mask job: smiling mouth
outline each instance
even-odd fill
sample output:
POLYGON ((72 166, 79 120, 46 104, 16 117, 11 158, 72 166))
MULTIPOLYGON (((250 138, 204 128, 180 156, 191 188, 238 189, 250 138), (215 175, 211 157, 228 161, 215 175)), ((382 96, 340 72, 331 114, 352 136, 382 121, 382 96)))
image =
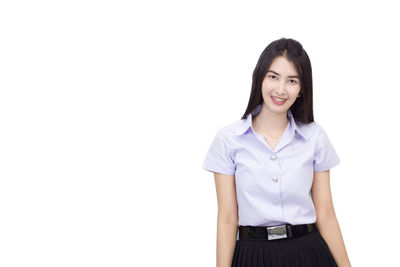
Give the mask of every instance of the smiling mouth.
POLYGON ((275 97, 273 96, 270 97, 272 98, 274 102, 283 103, 284 103, 287 99, 275 97))

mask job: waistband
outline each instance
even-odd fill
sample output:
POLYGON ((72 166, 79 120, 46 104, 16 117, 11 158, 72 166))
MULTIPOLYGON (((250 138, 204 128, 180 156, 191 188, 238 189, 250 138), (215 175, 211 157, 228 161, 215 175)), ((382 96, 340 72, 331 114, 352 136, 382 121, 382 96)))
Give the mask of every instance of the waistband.
POLYGON ((310 224, 300 224, 298 225, 286 224, 270 226, 245 226, 239 225, 238 235, 239 233, 239 239, 262 239, 271 240, 288 238, 295 238, 306 234, 316 230, 316 226, 314 222, 310 224))

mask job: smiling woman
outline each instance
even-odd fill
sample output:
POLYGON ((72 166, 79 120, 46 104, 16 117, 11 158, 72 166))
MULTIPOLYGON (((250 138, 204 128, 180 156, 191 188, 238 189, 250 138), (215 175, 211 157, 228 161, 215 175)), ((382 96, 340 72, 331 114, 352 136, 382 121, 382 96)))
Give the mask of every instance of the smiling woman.
POLYGON ((340 160, 323 127, 313 120, 313 96, 311 64, 307 54, 300 43, 292 39, 283 38, 270 43, 262 53, 254 70, 251 92, 247 108, 241 119, 218 130, 203 163, 203 168, 214 173, 218 202, 217 253, 217 267, 228 266, 266 267, 271 266, 277 267, 290 266, 324 267, 351 266, 349 261, 334 210, 330 193, 329 178, 329 170, 339 164, 340 160))

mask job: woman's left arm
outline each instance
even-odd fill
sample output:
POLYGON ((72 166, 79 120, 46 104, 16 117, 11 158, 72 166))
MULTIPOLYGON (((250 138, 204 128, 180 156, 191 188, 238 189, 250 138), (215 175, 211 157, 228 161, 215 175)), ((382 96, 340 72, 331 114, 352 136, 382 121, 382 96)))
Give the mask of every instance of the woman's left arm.
POLYGON ((314 179, 311 192, 316 212, 316 226, 321 235, 326 242, 338 266, 339 267, 351 267, 350 261, 346 249, 337 218, 335 212, 331 194, 329 170, 319 172, 314 172, 314 179))

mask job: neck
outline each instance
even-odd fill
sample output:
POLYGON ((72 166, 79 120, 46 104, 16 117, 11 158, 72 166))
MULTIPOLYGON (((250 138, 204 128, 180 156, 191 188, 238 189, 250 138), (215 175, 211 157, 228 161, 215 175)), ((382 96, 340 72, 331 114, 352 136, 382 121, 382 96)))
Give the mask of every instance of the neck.
POLYGON ((287 111, 280 113, 275 113, 267 109, 262 106, 261 110, 260 111, 254 119, 253 121, 256 125, 257 129, 263 132, 265 132, 269 134, 281 134, 286 128, 289 122, 289 120, 287 117, 287 111))

